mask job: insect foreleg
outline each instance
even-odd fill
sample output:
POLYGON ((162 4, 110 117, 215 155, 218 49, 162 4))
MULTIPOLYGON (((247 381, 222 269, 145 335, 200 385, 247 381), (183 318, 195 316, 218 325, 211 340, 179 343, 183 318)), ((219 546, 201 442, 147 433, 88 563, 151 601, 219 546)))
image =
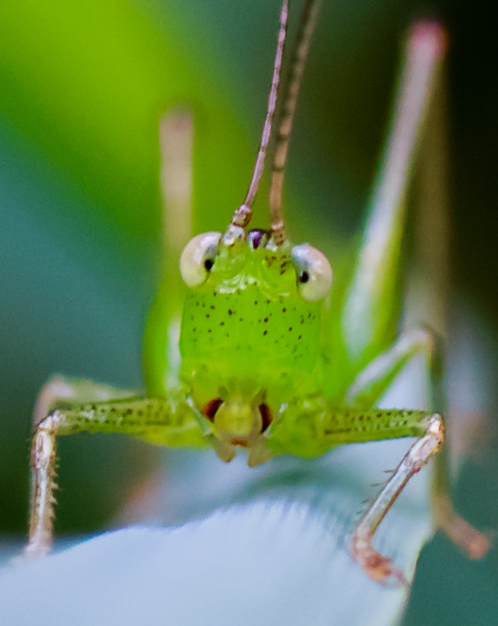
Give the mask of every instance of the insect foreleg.
MULTIPOLYGON (((431 390, 434 395, 438 395, 439 383, 439 351, 436 347, 439 342, 434 332, 429 327, 421 326, 402 333, 393 345, 371 361, 366 367, 361 370, 347 390, 344 397, 344 405, 351 406, 370 407, 374 406, 406 364, 413 358, 419 354, 426 354, 429 361, 429 369, 431 373, 431 390)), ((439 407, 441 398, 433 398, 434 406, 439 407)))
POLYGON ((61 405, 36 424, 31 450, 32 488, 29 541, 23 553, 24 557, 34 558, 49 553, 53 537, 53 530, 56 451, 56 440, 57 436, 73 434, 84 431, 93 432, 111 432, 128 434, 159 445, 172 446, 187 446, 203 447, 206 443, 197 418, 179 389, 167 397, 157 398, 125 398, 118 400, 88 403, 63 407, 61 405))
MULTIPOLYGON (((428 327, 420 327, 401 335, 392 347, 382 353, 361 371, 346 392, 345 403, 350 406, 361 406, 369 408, 374 405, 403 367, 413 358, 419 354, 426 354, 429 367, 433 405, 438 409, 444 405, 441 383, 441 357, 438 338, 428 327)), ((432 502, 436 525, 444 530, 452 540, 472 558, 481 558, 491 546, 487 537, 475 529, 455 513, 451 502, 449 476, 447 465, 447 450, 445 446, 436 457, 432 488, 432 502)), ((406 474, 406 469, 409 465, 412 452, 419 442, 416 442, 404 458, 394 475, 389 490, 390 481, 372 505, 372 517, 368 512, 358 528, 365 530, 365 519, 375 519, 376 514, 382 513, 377 525, 407 481, 420 467, 414 469, 410 475, 406 474), (402 466, 405 471, 400 473, 402 466)), ((429 454, 424 462, 436 451, 429 454)), ((376 529, 370 528, 371 535, 376 529)))
POLYGON ((372 579, 384 584, 402 584, 406 582, 402 571, 395 567, 390 559, 381 555, 372 545, 372 539, 380 523, 410 478, 420 470, 434 454, 438 452, 444 439, 444 425, 442 419, 438 414, 434 414, 428 421, 424 420, 427 425, 425 434, 412 445, 384 487, 363 515, 354 533, 352 541, 352 550, 354 558, 359 562, 363 569, 372 579))
POLYGON ((267 441, 272 454, 289 453, 304 457, 310 457, 322 454, 335 446, 343 444, 376 441, 406 437, 422 437, 427 429, 427 424, 434 413, 426 411, 401 409, 355 408, 330 406, 321 398, 305 398, 289 404, 285 409, 267 441))
POLYGON ((463 550, 471 559, 479 559, 486 555, 491 546, 491 541, 486 535, 476 529, 456 513, 452 505, 449 480, 449 474, 447 460, 447 447, 445 446, 435 459, 435 469, 432 480, 432 505, 437 527, 441 528, 446 533, 453 543, 463 550))
POLYGON ((91 401, 98 402, 136 396, 139 394, 136 390, 126 390, 103 384, 99 384, 89 380, 83 379, 77 379, 66 377, 59 375, 55 375, 46 382, 38 395, 33 415, 33 425, 35 427, 54 409, 60 404, 77 403, 83 403, 91 401))

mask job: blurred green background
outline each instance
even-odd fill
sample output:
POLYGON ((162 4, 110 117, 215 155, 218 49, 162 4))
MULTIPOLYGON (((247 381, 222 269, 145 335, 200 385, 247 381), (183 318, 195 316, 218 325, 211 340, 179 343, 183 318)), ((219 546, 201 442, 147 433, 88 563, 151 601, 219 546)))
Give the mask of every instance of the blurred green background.
MULTIPOLYGON (((160 221, 158 119, 167 106, 183 102, 192 108, 195 122, 194 199, 197 231, 221 229, 245 193, 265 111, 280 0, 254 0, 250 3, 223 0, 49 0, 2 0, 0 14, 0 533, 24 533, 27 518, 30 415, 36 395, 44 381, 54 373, 85 377, 126 387, 141 387, 141 335, 159 278, 159 229, 160 221)), ((497 146, 497 85, 492 20, 460 0, 446 3, 400 3, 395 0, 324 0, 298 111, 287 180, 291 231, 336 255, 358 230, 387 117, 399 52, 400 35, 413 17, 436 11, 447 22, 451 38, 449 60, 454 288, 472 317, 477 349, 482 351, 478 375, 484 397, 467 409, 491 414, 496 404, 494 371, 498 300, 496 296, 497 146)), ((109 522, 132 491, 154 469, 160 451, 121 437, 80 436, 60 442, 60 481, 57 533, 91 531, 109 522)), ((405 624, 494 624, 498 622, 498 570, 495 553, 481 564, 467 562, 445 538, 438 536, 423 552, 405 624)), ((455 493, 460 512, 483 528, 498 528, 498 471, 494 430, 489 426, 486 449, 466 459, 455 493)))

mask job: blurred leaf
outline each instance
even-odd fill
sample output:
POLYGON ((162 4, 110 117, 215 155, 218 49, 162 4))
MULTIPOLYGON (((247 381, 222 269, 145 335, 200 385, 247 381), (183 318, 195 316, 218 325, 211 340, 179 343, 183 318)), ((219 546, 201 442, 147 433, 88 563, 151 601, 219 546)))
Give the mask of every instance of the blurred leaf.
MULTIPOLYGON (((335 517, 325 518, 313 514, 306 506, 261 503, 218 513, 202 522, 194 522, 177 529, 131 528, 106 534, 81 544, 60 554, 17 569, 5 570, 0 577, 0 604, 3 623, 15 625, 62 626, 161 624, 184 626, 242 624, 305 626, 363 624, 382 626, 391 623, 403 606, 407 590, 383 588, 365 577, 341 546, 343 526, 335 517)), ((403 539, 410 544, 419 542, 418 528, 412 526, 403 539)))
POLYGON ((201 40, 182 24, 179 13, 170 5, 165 5, 160 23, 152 12, 123 0, 91 1, 47 0, 43 2, 7 0, 0 5, 0 111, 35 142, 98 202, 97 210, 112 214, 115 224, 133 237, 137 246, 158 227, 158 167, 157 126, 159 117, 166 107, 181 102, 193 107, 197 130, 195 177, 197 202, 211 219, 221 206, 228 212, 245 187, 252 160, 248 144, 222 92, 220 79, 216 82, 209 52, 202 47, 201 40))

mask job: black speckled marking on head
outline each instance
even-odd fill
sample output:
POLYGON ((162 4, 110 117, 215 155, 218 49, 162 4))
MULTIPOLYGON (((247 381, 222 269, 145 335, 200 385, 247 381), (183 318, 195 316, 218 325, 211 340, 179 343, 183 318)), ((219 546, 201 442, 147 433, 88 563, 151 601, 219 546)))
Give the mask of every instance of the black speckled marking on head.
POLYGON ((263 296, 255 283, 231 293, 217 292, 215 303, 213 290, 200 290, 190 292, 187 298, 182 324, 181 349, 183 357, 188 356, 194 358, 211 360, 216 348, 218 358, 226 360, 227 365, 236 367, 242 362, 251 369, 263 368, 266 362, 270 362, 284 369, 306 362, 305 369, 309 369, 311 363, 318 353, 319 326, 315 321, 318 308, 316 304, 297 305, 293 298, 280 295, 272 299, 263 296), (205 314, 201 316, 194 314, 199 311, 199 307, 205 314), (299 334, 295 331, 299 323, 299 334), (235 361, 231 362, 231 352, 235 361), (249 365, 244 359, 250 359, 249 365))

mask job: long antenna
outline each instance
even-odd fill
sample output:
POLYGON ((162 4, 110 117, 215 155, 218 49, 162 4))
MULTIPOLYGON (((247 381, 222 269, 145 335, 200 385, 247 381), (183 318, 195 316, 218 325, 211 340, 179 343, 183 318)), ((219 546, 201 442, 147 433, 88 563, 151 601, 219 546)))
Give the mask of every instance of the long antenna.
POLYGON ((289 0, 283 0, 280 15, 280 24, 277 47, 274 63, 272 80, 267 109, 260 145, 251 180, 247 194, 243 204, 236 209, 231 220, 231 225, 236 226, 244 227, 248 225, 252 216, 252 212, 251 207, 255 198, 263 172, 264 168, 268 145, 270 140, 273 118, 275 113, 284 49, 287 30, 289 7, 289 0))
POLYGON ((306 0, 301 16, 287 81, 283 99, 282 114, 280 120, 276 139, 269 200, 271 227, 275 244, 279 247, 286 240, 285 225, 282 210, 282 189, 290 139, 300 88, 312 37, 316 23, 320 4, 320 0, 306 0))

